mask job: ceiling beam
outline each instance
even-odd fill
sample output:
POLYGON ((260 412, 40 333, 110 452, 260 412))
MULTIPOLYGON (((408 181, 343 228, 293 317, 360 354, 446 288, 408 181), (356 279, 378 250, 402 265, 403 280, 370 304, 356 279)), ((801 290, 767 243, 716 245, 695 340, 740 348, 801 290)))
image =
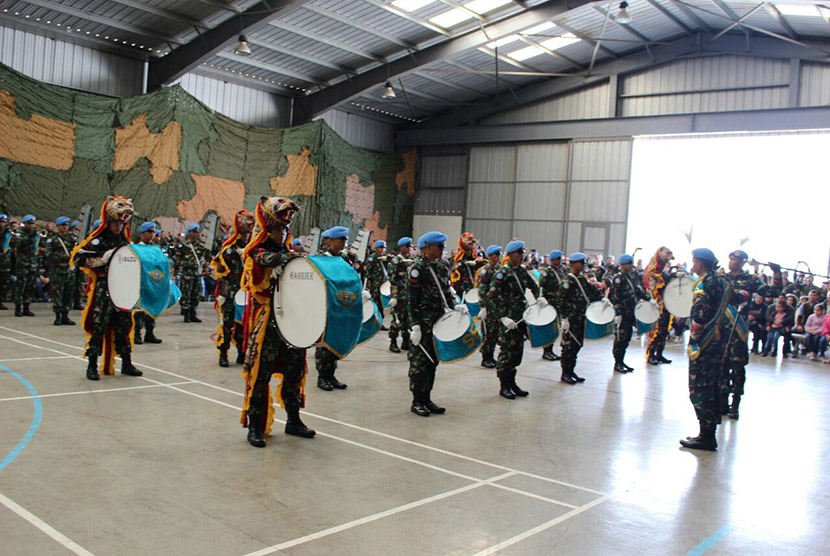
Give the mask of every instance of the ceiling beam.
POLYGON ((318 57, 313 56, 291 49, 280 44, 268 43, 269 42, 259 40, 253 37, 247 37, 249 46, 255 46, 263 48, 273 52, 316 64, 336 71, 342 74, 352 74, 358 71, 355 69, 340 65, 318 57))
POLYGON ((372 5, 385 10, 401 18, 424 27, 436 33, 449 37, 454 36, 451 32, 426 20, 422 19, 396 7, 379 0, 363 0, 372 5))
POLYGON ((647 37, 639 32, 628 24, 622 24, 616 21, 616 17, 605 8, 595 4, 594 9, 602 15, 607 17, 612 23, 634 37, 645 43, 653 42, 647 37))
POLYGON ((244 11, 231 3, 226 3, 220 0, 197 0, 203 3, 234 13, 241 13, 244 11))
POLYGON ((567 31, 592 46, 596 48, 613 58, 617 58, 619 55, 610 49, 600 44, 592 38, 578 30, 559 20, 554 20, 555 24, 559 27, 567 31))
POLYGON ((466 94, 475 96, 479 98, 485 98, 486 96, 482 92, 466 86, 433 77, 427 73, 421 72, 414 72, 414 74, 421 78, 461 92, 466 94))
POLYGON ((346 17, 336 12, 310 4, 303 8, 353 28, 358 29, 367 33, 385 40, 408 50, 417 50, 417 46, 406 41, 402 40, 375 27, 361 23, 346 17))
POLYGON ((329 46, 378 62, 385 63, 385 59, 382 57, 360 48, 325 36, 305 29, 289 23, 278 20, 268 22, 272 26, 311 39, 329 46))
POLYGON ((646 0, 646 2, 663 15, 668 19, 674 23, 683 30, 686 34, 690 35, 695 34, 693 30, 661 4, 655 0, 646 0))
POLYGON ((553 50, 546 47, 538 41, 524 35, 518 35, 519 40, 527 44, 538 48, 550 56, 551 56, 570 65, 576 69, 581 70, 585 69, 584 66, 569 58, 553 50))
POLYGON ((471 30, 454 38, 424 49, 411 55, 399 58, 381 67, 373 69, 321 91, 297 100, 295 104, 295 112, 302 121, 310 121, 315 116, 361 95, 365 90, 370 89, 390 78, 399 78, 429 64, 449 59, 472 50, 493 41, 518 32, 561 15, 579 6, 591 3, 585 0, 552 0, 531 9, 506 18, 482 28, 471 30))
POLYGON ((208 77, 226 82, 242 85, 247 87, 283 96, 296 96, 302 93, 283 86, 244 76, 239 74, 202 65, 194 69, 191 73, 208 77))
POLYGON ((272 19, 298 9, 309 0, 264 0, 254 5, 244 12, 234 15, 219 25, 203 33, 198 37, 163 57, 150 62, 148 70, 148 89, 153 90, 174 81, 189 71, 199 66, 218 52, 229 46, 236 41, 238 35, 254 31, 263 27, 272 19))
POLYGON ((260 61, 252 57, 243 57, 224 51, 216 52, 216 56, 237 63, 264 70, 284 76, 293 78, 317 85, 326 86, 327 82, 302 73, 270 63, 260 61))
POLYGON ((680 3, 675 0, 668 0, 679 9, 688 17, 694 21, 697 25, 707 33, 711 33, 715 30, 703 19, 696 13, 684 4, 680 3))
POLYGON ((133 0, 110 0, 116 3, 155 15, 190 26, 197 27, 203 29, 209 29, 208 25, 202 21, 174 12, 154 6, 145 2, 133 0))
POLYGON ((765 6, 767 11, 785 31, 789 37, 795 40, 800 40, 800 37, 774 4, 768 3, 765 6))

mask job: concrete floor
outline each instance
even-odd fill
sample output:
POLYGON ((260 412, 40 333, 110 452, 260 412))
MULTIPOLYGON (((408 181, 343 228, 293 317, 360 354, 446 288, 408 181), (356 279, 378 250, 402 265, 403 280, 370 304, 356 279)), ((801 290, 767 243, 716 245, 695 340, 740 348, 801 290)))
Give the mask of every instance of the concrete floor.
POLYGON ((676 363, 655 368, 645 366, 641 344, 632 342, 628 360, 637 370, 628 376, 611 372, 610 339, 586 344, 577 369, 588 381, 574 387, 559 382, 559 365, 541 360, 540 351, 527 349, 517 381, 531 396, 510 402, 499 397, 495 372, 478 367, 478 357, 440 367, 433 399, 449 408, 446 415, 423 418, 410 414, 406 358, 387 352, 387 340, 380 334, 341 363, 337 376, 350 385, 346 391, 324 392, 316 388, 312 355, 305 422, 319 432, 313 441, 284 435, 279 424, 265 449, 250 448, 238 422, 242 384, 239 366, 219 369, 210 337, 215 328, 202 305, 204 324, 182 324, 176 315, 163 316, 157 330, 164 344, 136 346, 134 358, 145 377, 108 376, 96 383, 85 380, 80 327, 54 327, 48 307, 36 304, 36 318, 14 318, 10 311, 0 313, 0 544, 0 554, 196 555, 289 554, 702 554, 826 554, 830 538, 830 447, 830 367, 799 360, 752 359, 740 422, 727 420, 718 432, 719 452, 699 453, 680 449, 677 440, 697 430, 687 391, 687 365, 682 345, 670 345, 665 354, 676 363))

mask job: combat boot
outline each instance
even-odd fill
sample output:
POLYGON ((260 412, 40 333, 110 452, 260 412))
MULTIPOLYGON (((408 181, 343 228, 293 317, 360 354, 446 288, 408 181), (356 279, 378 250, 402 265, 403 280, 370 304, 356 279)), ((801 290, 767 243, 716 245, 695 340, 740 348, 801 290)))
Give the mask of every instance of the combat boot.
POLYGON ((99 380, 99 374, 97 368, 97 355, 90 355, 86 372, 86 377, 88 380, 97 381, 99 380))
POLYGON ((505 377, 500 377, 500 386, 499 395, 504 398, 514 400, 516 396, 511 387, 510 380, 508 377, 504 376, 505 377))
POLYGON ((428 395, 424 403, 424 404, 430 413, 440 414, 444 414, 447 409, 434 403, 428 395))
POLYGON ((64 325, 75 325, 76 323, 68 318, 68 313, 63 311, 61 319, 61 324, 64 325))
POLYGON ((715 426, 710 426, 706 427, 701 424, 700 433, 697 437, 688 437, 679 441, 683 448, 711 451, 716 451, 717 447, 717 444, 715 436, 715 426))
POLYGON ((633 372, 634 370, 634 368, 624 363, 624 362, 625 361, 621 362, 622 366, 629 372, 633 372))
POLYGON ((287 410, 288 416, 285 428, 285 433, 290 435, 297 436, 304 438, 312 438, 315 436, 316 432, 305 425, 301 420, 299 414, 299 408, 294 408, 290 410, 287 410))
POLYGON ((22 314, 24 316, 28 316, 33 317, 36 315, 29 309, 30 305, 28 304, 24 304, 22 314))
POLYGON ((389 351, 395 353, 400 353, 401 351, 397 344, 397 339, 393 337, 390 341, 389 351))
POLYGON ((189 310, 184 310, 186 311, 183 311, 184 318, 183 322, 186 323, 190 323, 191 321, 191 314, 189 310))
POLYGON ((223 349, 224 350, 220 350, 219 357, 219 366, 225 368, 229 367, 229 363, 227 350, 223 349))
POLYGON ((338 381, 334 375, 334 373, 333 373, 329 376, 328 381, 328 383, 335 389, 337 389, 342 390, 347 388, 347 384, 338 381))
POLYGON ((21 317, 23 316, 21 306, 20 304, 15 304, 15 311, 14 316, 17 317, 21 317))
POLYGON ((142 335, 140 329, 136 328, 134 332, 134 337, 133 341, 134 345, 139 345, 143 344, 142 335))
POLYGON ((61 314, 56 312, 55 315, 55 319, 53 323, 54 326, 60 326, 62 323, 61 314))
POLYGON ((575 377, 572 372, 563 370, 561 376, 560 381, 573 385, 577 383, 577 379, 575 377))
POLYGON ((158 344, 162 343, 162 340, 158 338, 154 335, 153 331, 148 330, 144 338, 144 342, 147 343, 158 344))
POLYGON ((622 373, 627 373, 630 371, 619 361, 615 363, 614 367, 614 371, 622 373))
POLYGON ((329 383, 329 380, 321 374, 318 376, 317 387, 325 391, 331 391, 335 388, 329 383))
POLYGON ((77 302, 73 304, 73 310, 83 310, 83 306, 78 302, 77 302))
POLYGON ((727 414, 729 418, 736 420, 740 419, 739 418, 739 407, 741 396, 739 395, 733 394, 732 404, 730 406, 727 414))
POLYGON ((423 417, 430 417, 430 410, 425 404, 420 397, 414 397, 411 407, 411 412, 423 417))
POLYGON ((516 372, 517 371, 513 370, 510 377, 509 381, 510 383, 510 387, 515 396, 522 397, 527 397, 529 394, 529 392, 522 390, 516 383, 515 376, 516 378, 516 372))
POLYGON ((496 367, 497 366, 496 362, 493 358, 492 356, 486 356, 482 358, 481 366, 487 368, 491 369, 496 367))
POLYGON ((143 375, 143 372, 134 367, 131 362, 131 355, 132 354, 129 353, 121 355, 122 361, 121 369, 121 373, 125 375, 138 377, 143 375))
POLYGON ((544 349, 542 358, 546 360, 553 361, 557 361, 561 359, 561 357, 554 353, 552 345, 544 349))
POLYGON ((198 318, 196 310, 191 310, 190 313, 190 322, 196 323, 200 323, 203 321, 202 320, 198 318))
POLYGON ((653 355, 649 355, 648 359, 647 360, 647 364, 656 366, 660 364, 661 362, 657 357, 653 355))
POLYGON ((656 357, 657 361, 660 363, 671 364, 672 362, 672 360, 670 360, 664 357, 662 353, 656 357))
POLYGON ((248 429, 247 440, 249 444, 255 447, 262 448, 266 447, 266 441, 264 432, 260 426, 254 422, 254 420, 249 415, 248 422, 248 429))

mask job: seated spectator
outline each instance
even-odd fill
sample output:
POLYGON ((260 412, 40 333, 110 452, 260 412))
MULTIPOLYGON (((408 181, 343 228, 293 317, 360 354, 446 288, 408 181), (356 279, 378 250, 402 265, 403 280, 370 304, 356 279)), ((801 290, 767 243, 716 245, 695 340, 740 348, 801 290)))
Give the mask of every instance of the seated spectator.
POLYGON ((788 308, 787 303, 779 300, 775 305, 775 309, 767 318, 768 323, 766 327, 767 337, 762 354, 762 358, 770 355, 777 356, 777 343, 782 334, 789 333, 794 322, 792 310, 788 308))
POLYGON ((830 363, 830 359, 826 359, 824 356, 827 345, 830 338, 830 315, 825 310, 825 316, 824 323, 822 329, 821 336, 819 344, 819 355, 821 359, 822 363, 830 363))
POLYGON ((815 306, 813 314, 808 317, 804 327, 807 336, 806 347, 808 356, 811 361, 815 361, 819 352, 819 346, 825 319, 824 308, 821 304, 815 306))
POLYGON ((755 293, 752 301, 748 306, 747 324, 750 332, 752 333, 752 347, 751 352, 756 354, 760 352, 763 347, 766 336, 766 313, 768 305, 761 294, 755 293))
POLYGON ((791 293, 786 295, 786 302, 788 306, 788 312, 792 313, 793 320, 788 329, 781 333, 784 339, 783 346, 783 357, 787 359, 792 352, 793 358, 797 358, 797 349, 793 349, 796 343, 793 339, 793 328, 795 324, 795 317, 798 306, 798 295, 791 293))

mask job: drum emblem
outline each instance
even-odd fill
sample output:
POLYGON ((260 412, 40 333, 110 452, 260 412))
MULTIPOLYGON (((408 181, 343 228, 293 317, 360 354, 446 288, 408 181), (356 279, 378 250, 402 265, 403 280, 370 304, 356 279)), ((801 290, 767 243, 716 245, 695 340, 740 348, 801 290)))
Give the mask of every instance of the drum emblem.
POLYGON ((147 273, 150 278, 152 282, 158 284, 163 282, 167 275, 167 273, 157 269, 152 270, 147 273))
POLYGON ((335 294, 341 306, 347 309, 353 307, 358 299, 359 295, 355 293, 351 293, 346 291, 342 291, 335 294))

